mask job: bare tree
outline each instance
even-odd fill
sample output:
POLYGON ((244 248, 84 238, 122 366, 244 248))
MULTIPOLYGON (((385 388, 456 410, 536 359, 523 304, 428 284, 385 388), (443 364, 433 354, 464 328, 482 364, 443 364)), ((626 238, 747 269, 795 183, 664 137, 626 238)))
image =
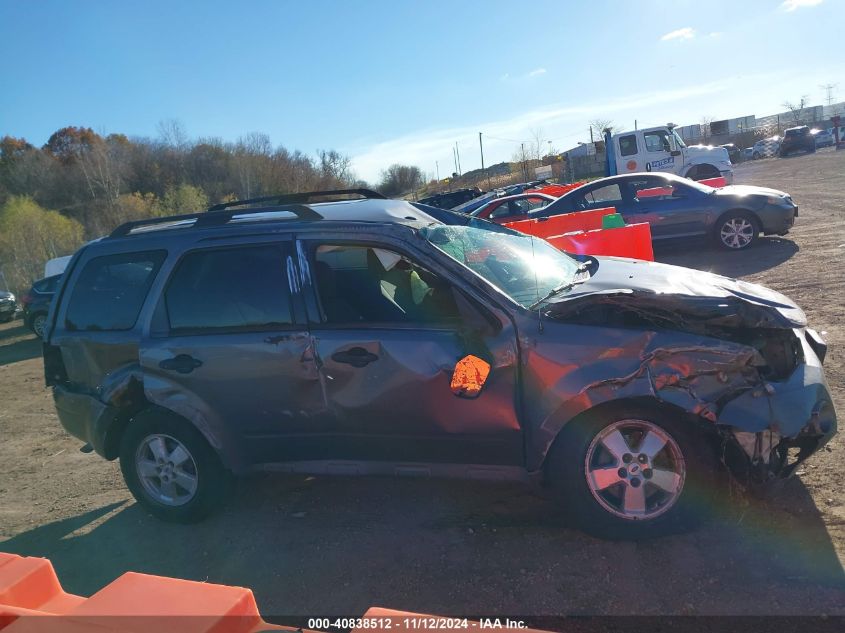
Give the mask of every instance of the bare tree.
POLYGON ((808 95, 802 95, 798 102, 786 101, 782 103, 782 106, 791 112, 793 119, 795 123, 800 123, 802 119, 804 111, 808 104, 809 100, 808 95))
POLYGON ((701 117, 700 122, 701 134, 706 141, 711 135, 711 124, 716 118, 712 116, 706 115, 701 117))
POLYGON ((603 140, 605 130, 609 130, 611 133, 617 128, 611 119, 596 118, 589 121, 589 125, 592 131, 595 136, 594 140, 603 140))
POLYGON ((416 189, 421 186, 423 182, 423 178, 421 170, 415 166, 395 164, 390 166, 387 170, 383 171, 381 181, 379 188, 382 193, 390 197, 401 195, 416 189))

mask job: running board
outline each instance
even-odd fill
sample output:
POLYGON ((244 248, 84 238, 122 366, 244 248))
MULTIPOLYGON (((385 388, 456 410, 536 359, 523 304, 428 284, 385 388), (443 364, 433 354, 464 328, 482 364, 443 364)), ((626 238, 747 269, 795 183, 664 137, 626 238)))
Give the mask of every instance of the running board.
POLYGON ((379 475, 386 476, 443 478, 494 481, 518 481, 529 482, 531 478, 526 470, 518 466, 509 466, 491 465, 402 462, 404 463, 373 461, 329 460, 304 461, 264 464, 256 467, 258 471, 316 475, 365 476, 379 475))

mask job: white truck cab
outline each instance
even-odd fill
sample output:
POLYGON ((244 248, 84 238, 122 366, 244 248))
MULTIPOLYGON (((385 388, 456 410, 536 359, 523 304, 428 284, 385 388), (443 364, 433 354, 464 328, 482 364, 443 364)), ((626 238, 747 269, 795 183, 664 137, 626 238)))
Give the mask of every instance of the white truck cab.
POLYGON ((607 143, 609 175, 648 171, 656 171, 669 172, 696 180, 724 177, 727 183, 731 184, 733 180, 732 164, 725 148, 701 145, 687 146, 674 129, 674 123, 663 126, 614 134, 607 143))

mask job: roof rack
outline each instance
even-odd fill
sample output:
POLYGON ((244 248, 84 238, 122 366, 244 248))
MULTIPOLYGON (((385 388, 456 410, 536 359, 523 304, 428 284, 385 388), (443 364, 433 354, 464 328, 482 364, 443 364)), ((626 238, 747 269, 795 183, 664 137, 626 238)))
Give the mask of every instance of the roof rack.
POLYGON ((372 190, 364 188, 355 188, 351 189, 343 189, 305 192, 275 195, 221 203, 211 206, 207 211, 214 212, 222 211, 236 207, 262 203, 289 204, 299 203, 304 204, 310 202, 312 198, 333 196, 350 195, 356 194, 366 199, 386 199, 386 196, 372 190))
POLYGON ((157 225, 163 225, 159 228, 165 228, 169 225, 176 225, 193 221, 189 228, 204 228, 225 225, 233 219, 241 216, 278 213, 285 212, 293 214, 299 220, 319 220, 324 217, 304 204, 288 204, 249 209, 236 209, 212 213, 202 212, 180 215, 151 218, 123 223, 114 230, 108 237, 112 238, 128 236, 136 229, 146 227, 151 227, 151 231, 157 225))

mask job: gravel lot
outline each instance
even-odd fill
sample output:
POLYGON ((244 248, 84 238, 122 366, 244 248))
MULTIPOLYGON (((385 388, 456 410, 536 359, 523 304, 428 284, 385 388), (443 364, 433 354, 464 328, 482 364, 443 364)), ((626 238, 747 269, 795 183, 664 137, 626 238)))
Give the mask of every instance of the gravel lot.
MULTIPOLYGON (((372 604, 428 613, 492 615, 597 614, 845 614, 845 494, 845 441, 842 434, 764 502, 726 493, 725 513, 694 533, 637 544, 601 542, 572 529, 549 502, 523 486, 416 480, 307 478, 272 475, 244 480, 227 511, 198 526, 173 526, 156 521, 134 505, 123 484, 117 464, 78 452, 80 442, 67 436, 59 426, 48 391, 44 388, 39 343, 18 321, 0 328, 0 550, 51 558, 67 591, 88 595, 128 570, 251 587, 266 615, 362 614, 372 604)), ((825 367, 841 419, 845 412, 845 154, 827 149, 812 155, 758 161, 737 167, 736 182, 788 190, 801 207, 795 229, 785 238, 765 238, 749 253, 728 253, 704 248, 661 248, 657 259, 762 283, 789 295, 806 310, 812 327, 827 331, 831 347, 825 367)))

